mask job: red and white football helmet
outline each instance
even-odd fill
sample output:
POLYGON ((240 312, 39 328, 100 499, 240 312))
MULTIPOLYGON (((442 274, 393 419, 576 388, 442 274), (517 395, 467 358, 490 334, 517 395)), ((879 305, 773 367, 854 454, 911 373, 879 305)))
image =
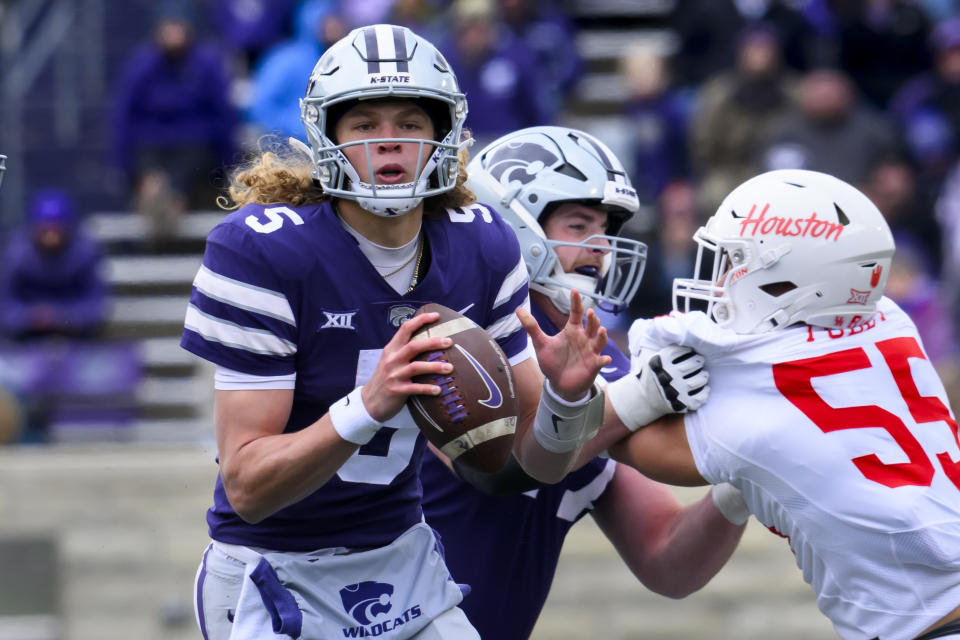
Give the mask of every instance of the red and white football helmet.
POLYGON ((862 192, 833 176, 808 170, 778 170, 759 175, 738 186, 725 198, 714 215, 693 236, 699 246, 693 278, 673 281, 674 309, 689 311, 691 299, 707 301, 707 313, 716 323, 739 333, 762 333, 800 322, 817 326, 838 328, 855 326, 869 319, 885 289, 895 244, 883 215, 862 192), (706 252, 713 254, 712 280, 699 279, 708 265, 704 262, 706 252))

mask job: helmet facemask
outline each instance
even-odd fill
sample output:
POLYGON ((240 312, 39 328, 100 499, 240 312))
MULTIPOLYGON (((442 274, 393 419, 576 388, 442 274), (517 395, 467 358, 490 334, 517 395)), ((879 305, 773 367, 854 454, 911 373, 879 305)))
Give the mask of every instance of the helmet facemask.
POLYGON ((560 241, 544 238, 543 243, 553 258, 548 265, 550 269, 537 274, 531 273, 531 289, 545 293, 557 308, 564 313, 569 313, 569 291, 574 288, 583 296, 586 308, 594 306, 610 313, 617 313, 627 306, 639 287, 646 262, 646 246, 634 240, 607 235, 593 235, 580 242, 560 241), (600 243, 605 241, 609 245, 602 248, 604 252, 602 266, 596 274, 564 271, 556 251, 557 247, 570 247, 597 250, 600 243))

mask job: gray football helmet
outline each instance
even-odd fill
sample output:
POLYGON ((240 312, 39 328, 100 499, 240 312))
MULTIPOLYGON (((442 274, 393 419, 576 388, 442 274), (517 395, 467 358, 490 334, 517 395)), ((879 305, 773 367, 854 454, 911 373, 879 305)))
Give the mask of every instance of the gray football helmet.
POLYGON ((6 169, 5 161, 6 163, 7 156, 0 154, 0 184, 2 184, 3 177, 6 169))
POLYGON ((315 167, 314 176, 328 195, 357 201, 364 209, 385 217, 404 214, 415 207, 425 198, 445 192, 455 187, 458 174, 458 152, 469 142, 460 140, 468 106, 453 72, 444 58, 432 44, 405 27, 379 24, 355 29, 328 49, 321 57, 312 71, 306 93, 300 104, 301 114, 315 167), (370 146, 387 140, 375 139, 338 144, 331 137, 338 113, 342 114, 352 101, 378 98, 406 98, 419 100, 438 128, 436 141, 407 138, 390 139, 390 142, 419 143, 418 162, 429 152, 429 160, 411 183, 380 185, 361 182, 357 172, 342 151, 347 146, 364 145, 367 159, 370 164, 370 146))
POLYGON ((583 295, 585 304, 614 312, 623 310, 635 294, 645 267, 647 248, 642 242, 617 236, 622 226, 639 208, 638 198, 621 163, 606 145, 587 133, 566 127, 539 126, 519 130, 499 138, 480 151, 469 164, 467 185, 476 195, 479 202, 493 206, 516 232, 530 277, 532 289, 546 294, 557 308, 565 313, 569 312, 569 290, 576 289, 583 295), (605 210, 608 215, 608 235, 594 235, 580 243, 555 241, 547 238, 541 225, 556 206, 568 202, 575 202, 605 210), (594 246, 599 238, 609 243, 601 276, 564 272, 555 250, 559 246, 594 246))

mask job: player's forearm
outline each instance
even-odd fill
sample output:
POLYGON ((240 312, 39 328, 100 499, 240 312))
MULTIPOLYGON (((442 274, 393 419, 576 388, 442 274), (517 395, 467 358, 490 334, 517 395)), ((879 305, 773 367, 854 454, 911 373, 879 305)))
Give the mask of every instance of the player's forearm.
POLYGON ((608 396, 605 401, 602 425, 597 434, 585 443, 579 451, 577 459, 574 463, 573 469, 578 469, 597 456, 605 453, 614 444, 630 436, 632 432, 625 426, 611 406, 608 396))
POLYGON ((578 449, 560 453, 556 453, 546 450, 535 438, 532 427, 522 431, 518 428, 514 448, 514 454, 524 471, 533 478, 543 483, 552 484, 559 481, 573 468, 578 456, 578 449))
POLYGON ((334 429, 327 414, 319 421, 298 432, 264 436, 251 441, 240 447, 228 459, 221 459, 221 475, 229 502, 236 513, 247 522, 256 523, 284 508, 303 499, 327 483, 359 446, 340 437, 334 429))
POLYGON ((673 598, 682 598, 702 588, 725 564, 735 549, 744 531, 744 525, 733 525, 719 512, 708 494, 704 499, 683 508, 678 514, 668 532, 653 551, 634 572, 645 586, 662 595, 673 598))
POLYGON ((522 431, 518 430, 518 444, 515 448, 515 455, 526 472, 538 480, 548 483, 556 483, 582 460, 580 452, 584 444, 593 438, 602 422, 604 395, 594 387, 582 398, 572 402, 559 397, 553 390, 549 382, 544 382, 532 424, 525 424, 522 431))

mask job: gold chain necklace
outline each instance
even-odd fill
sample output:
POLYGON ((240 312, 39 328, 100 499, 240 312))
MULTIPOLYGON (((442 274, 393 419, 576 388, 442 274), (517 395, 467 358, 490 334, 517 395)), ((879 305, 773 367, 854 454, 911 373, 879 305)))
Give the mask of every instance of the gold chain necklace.
POLYGON ((418 235, 418 247, 417 251, 408 258, 404 263, 394 270, 389 273, 381 275, 384 279, 388 278, 394 275, 405 268, 412 262, 416 259, 418 259, 420 254, 420 243, 421 241, 418 235))
POLYGON ((418 282, 421 263, 423 252, 423 247, 425 240, 421 234, 418 246, 414 268, 410 284, 405 293, 409 293, 414 289, 418 282))

